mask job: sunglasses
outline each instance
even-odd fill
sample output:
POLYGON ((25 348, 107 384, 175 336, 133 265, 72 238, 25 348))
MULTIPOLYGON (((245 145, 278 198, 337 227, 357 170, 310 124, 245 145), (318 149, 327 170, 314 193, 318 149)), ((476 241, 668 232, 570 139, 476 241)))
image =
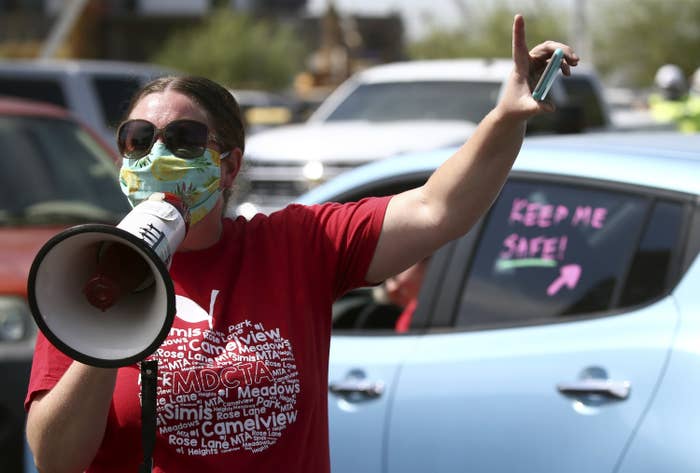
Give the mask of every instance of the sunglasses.
POLYGON ((185 119, 175 120, 169 123, 163 128, 159 129, 151 122, 140 119, 124 121, 117 130, 117 143, 120 154, 126 159, 140 159, 148 154, 159 136, 166 146, 175 156, 185 159, 197 158, 203 155, 209 141, 217 142, 214 135, 210 134, 208 127, 203 123, 193 120, 185 119))

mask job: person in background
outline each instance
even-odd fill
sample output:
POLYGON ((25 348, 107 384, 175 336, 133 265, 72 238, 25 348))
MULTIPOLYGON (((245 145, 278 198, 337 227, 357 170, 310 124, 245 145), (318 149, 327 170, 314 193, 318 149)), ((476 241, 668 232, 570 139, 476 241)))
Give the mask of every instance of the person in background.
POLYGON ((384 283, 384 291, 388 300, 392 303, 402 308, 395 325, 395 331, 399 333, 404 333, 408 331, 411 325, 412 317, 418 302, 418 297, 429 262, 430 257, 426 257, 402 272, 386 279, 384 283))
POLYGON ((649 107, 653 118, 660 123, 674 123, 679 131, 689 133, 700 131, 700 108, 697 103, 697 97, 689 93, 688 82, 682 69, 674 64, 665 64, 658 69, 655 75, 654 84, 656 92, 649 97, 649 107))
MULTIPOLYGON (((192 220, 186 238, 174 256, 170 272, 177 296, 177 313, 168 337, 153 356, 159 360, 157 434, 153 456, 155 472, 267 472, 326 473, 330 471, 327 396, 332 302, 351 289, 377 283, 412 266, 449 241, 466 233, 495 200, 520 150, 528 118, 554 109, 550 103, 534 101, 530 91, 556 47, 565 50, 564 75, 580 60, 569 46, 548 40, 527 51, 523 16, 516 15, 513 25, 513 68, 499 101, 467 141, 423 186, 392 196, 372 198, 345 204, 293 205, 267 216, 228 218, 224 211, 229 190, 241 167, 244 150, 243 128, 237 103, 226 89, 202 77, 173 77, 156 79, 135 96, 118 133, 118 146, 124 158, 119 182, 133 206, 156 191, 179 193, 191 209, 192 220)), ((139 367, 99 368, 82 364, 63 355, 39 334, 25 406, 28 410, 27 438, 40 472, 121 472, 136 471, 141 461, 139 367)))
POLYGON ((683 121, 680 126, 681 131, 688 132, 700 132, 700 67, 698 67, 691 76, 690 87, 686 107, 686 117, 683 121))

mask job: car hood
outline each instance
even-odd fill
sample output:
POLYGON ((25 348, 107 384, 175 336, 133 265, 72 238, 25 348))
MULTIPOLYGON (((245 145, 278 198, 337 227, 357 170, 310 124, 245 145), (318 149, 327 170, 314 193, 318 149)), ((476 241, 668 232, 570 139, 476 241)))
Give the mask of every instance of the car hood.
POLYGON ((358 121, 327 122, 285 126, 251 135, 246 145, 246 158, 252 161, 269 162, 286 162, 319 160, 325 163, 340 162, 347 163, 362 162, 412 151, 425 150, 460 144, 472 133, 476 125, 467 121, 414 121, 383 123, 358 121))
POLYGON ((31 265, 39 249, 53 236, 66 227, 34 227, 30 228, 0 228, 0 275, 0 295, 11 294, 21 296, 26 296, 27 279, 31 265))

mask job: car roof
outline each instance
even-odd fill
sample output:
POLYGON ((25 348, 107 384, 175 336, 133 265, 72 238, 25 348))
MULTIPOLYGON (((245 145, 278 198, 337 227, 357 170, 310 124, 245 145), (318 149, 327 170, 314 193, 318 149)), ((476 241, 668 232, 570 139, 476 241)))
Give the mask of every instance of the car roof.
POLYGON ((0 60, 0 70, 23 72, 29 71, 40 72, 66 71, 72 73, 77 73, 81 72, 90 73, 103 73, 124 75, 133 74, 140 74, 154 76, 172 72, 176 72, 167 68, 147 63, 132 62, 126 61, 102 60, 58 59, 24 59, 6 60, 0 60))
POLYGON ((0 115, 12 115, 35 116, 44 116, 60 118, 67 118, 72 116, 66 109, 48 103, 25 99, 6 96, 0 96, 0 115))
MULTIPOLYGON (((513 170, 534 173, 581 177, 670 190, 692 194, 700 194, 700 134, 683 134, 675 132, 601 132, 596 133, 569 135, 535 136, 526 138, 513 170)), ((351 170, 301 196, 297 202, 309 204, 331 200, 336 196, 374 180, 389 179, 397 176, 424 173, 432 171, 453 154, 457 148, 448 148, 425 152, 407 154, 377 161, 351 170)))
POLYGON ((363 83, 374 83, 410 81, 423 81, 440 80, 444 81, 465 79, 500 83, 512 68, 512 61, 507 59, 446 59, 444 60, 421 60, 390 63, 372 67, 359 73, 358 78, 363 83))
MULTIPOLYGON (((412 82, 419 81, 463 81, 463 80, 501 83, 509 74, 513 66, 513 60, 504 58, 466 58, 462 59, 446 59, 406 61, 390 63, 374 66, 358 73, 355 78, 362 83, 379 83, 408 81, 412 82)), ((593 69, 585 65, 580 65, 572 69, 572 73, 577 75, 592 74, 593 69)))

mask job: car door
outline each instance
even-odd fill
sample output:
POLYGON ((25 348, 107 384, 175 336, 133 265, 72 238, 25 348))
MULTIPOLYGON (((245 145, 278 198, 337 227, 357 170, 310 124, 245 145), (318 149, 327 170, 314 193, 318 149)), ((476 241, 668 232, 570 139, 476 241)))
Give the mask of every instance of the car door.
POLYGON ((444 269, 452 255, 452 245, 448 245, 431 257, 419 294, 420 305, 413 314, 411 332, 399 335, 395 329, 397 313, 387 309, 384 305, 371 302, 372 294, 365 290, 356 291, 340 301, 334 309, 334 332, 331 342, 329 373, 329 410, 331 469, 335 473, 353 472, 378 473, 386 471, 386 445, 389 416, 402 366, 416 348, 427 325, 431 307, 437 303, 437 288, 441 285, 444 269), (368 317, 364 318, 353 307, 365 308, 374 307, 368 317))
POLYGON ((334 333, 331 343, 329 378, 329 404, 331 465, 333 473, 354 472, 386 472, 386 446, 388 422, 397 383, 403 365, 417 345, 428 323, 432 307, 437 303, 438 291, 447 266, 453 253, 453 245, 447 245, 430 258, 419 294, 419 307, 413 312, 410 333, 399 334, 396 330, 397 313, 387 308, 391 305, 373 302, 372 294, 364 289, 351 294, 340 301, 334 309, 334 333), (368 306, 372 309, 367 316, 367 310, 368 306), (355 311, 353 307, 359 307, 361 311, 355 311))
POLYGON ((388 420, 386 472, 612 472, 652 398, 665 365, 678 320, 675 304, 668 294, 678 262, 686 205, 682 202, 633 189, 586 186, 576 182, 554 183, 544 179, 511 179, 483 223, 457 249, 433 314, 434 330, 416 339, 398 373, 388 420))
POLYGON ((330 435, 331 469, 334 473, 351 472, 379 473, 384 471, 383 458, 385 450, 386 427, 391 401, 401 365, 415 347, 417 337, 397 337, 392 334, 380 335, 371 336, 336 335, 332 337, 329 376, 329 423, 332 427, 330 435))

